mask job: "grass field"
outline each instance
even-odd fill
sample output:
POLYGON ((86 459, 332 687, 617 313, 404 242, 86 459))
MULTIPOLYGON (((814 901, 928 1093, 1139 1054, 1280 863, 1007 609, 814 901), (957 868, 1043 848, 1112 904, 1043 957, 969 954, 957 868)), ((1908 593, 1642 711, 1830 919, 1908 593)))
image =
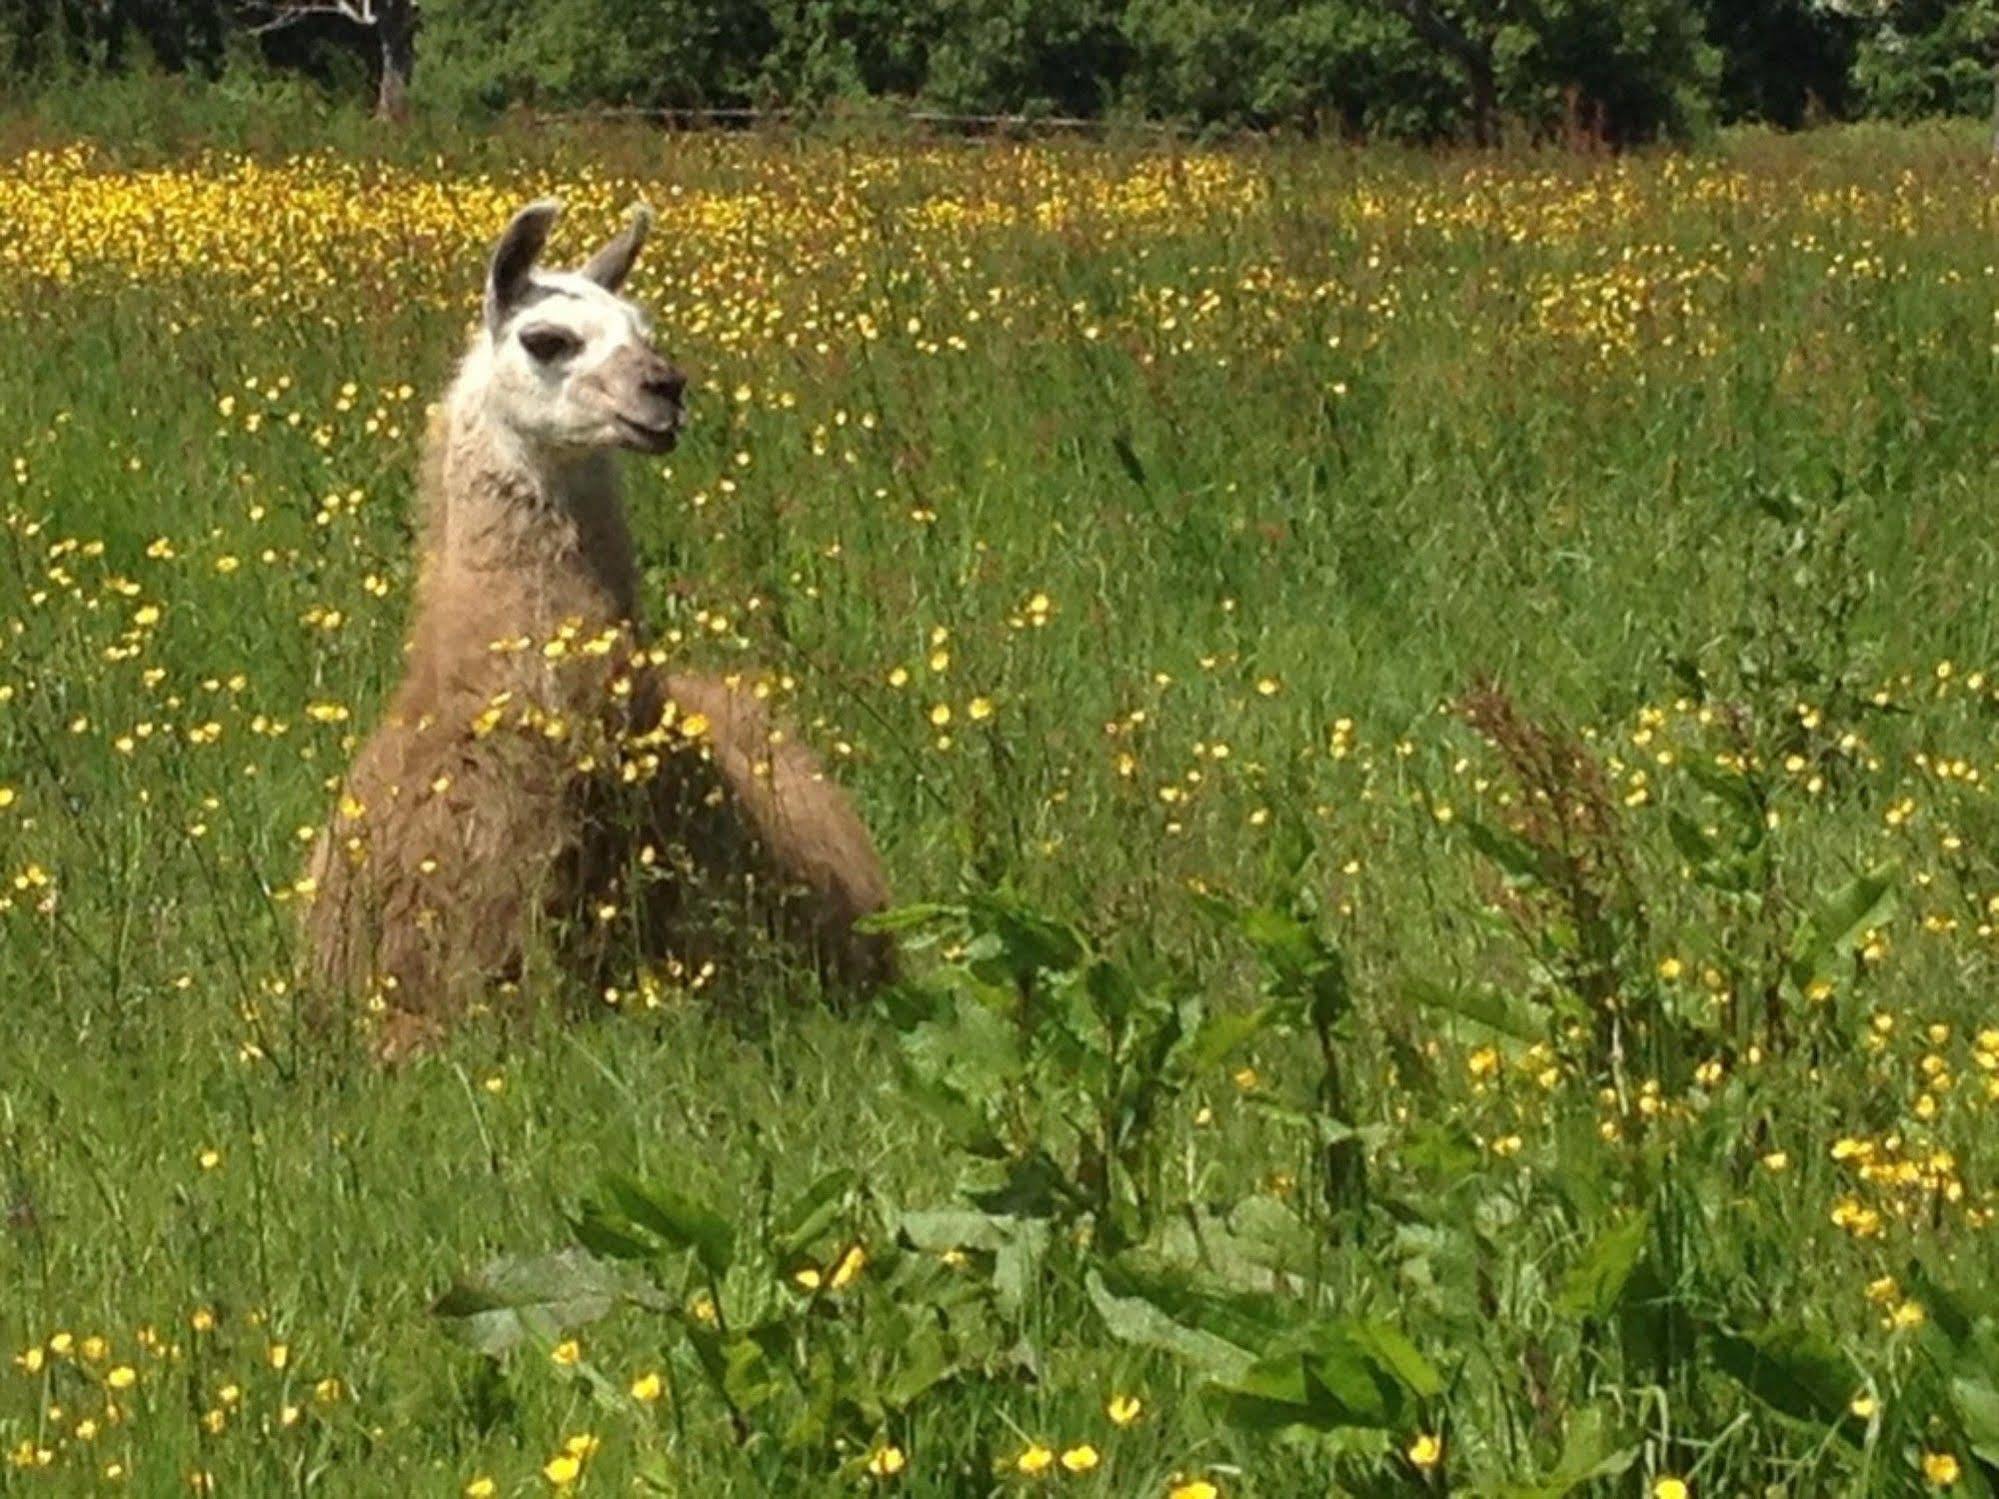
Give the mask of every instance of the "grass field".
POLYGON ((1987 1493, 1999 1475, 1999 896, 1995 186, 1975 140, 1873 132, 1733 141, 1698 159, 1435 158, 1284 146, 1176 155, 1110 147, 512 134, 439 152, 141 155, 21 135, 0 177, 0 1095, 0 1490, 346 1494, 741 1493, 1772 1495, 1987 1493), (628 476, 653 631, 692 662, 777 673, 788 710, 858 794, 909 914, 909 986, 834 1015, 782 976, 629 974, 580 1023, 490 1016, 393 1074, 300 1024, 291 972, 301 858, 394 673, 412 569, 406 512, 422 420, 477 306, 482 249, 520 200, 564 196, 557 258, 595 243, 636 195, 662 216, 635 290, 696 382, 689 441, 628 476))

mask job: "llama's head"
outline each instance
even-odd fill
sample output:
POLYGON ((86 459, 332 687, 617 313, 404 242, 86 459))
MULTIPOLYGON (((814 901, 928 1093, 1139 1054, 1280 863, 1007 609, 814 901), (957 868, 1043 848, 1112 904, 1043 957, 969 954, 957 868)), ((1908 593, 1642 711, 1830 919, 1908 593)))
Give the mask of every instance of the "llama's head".
POLYGON ((485 364, 482 398, 488 415, 534 449, 576 452, 619 447, 657 454, 672 448, 683 420, 684 374, 655 351, 646 315, 618 294, 645 240, 651 213, 640 205, 626 227, 574 273, 536 269, 560 205, 545 199, 519 210, 493 249, 486 280, 484 341, 474 352, 485 364))

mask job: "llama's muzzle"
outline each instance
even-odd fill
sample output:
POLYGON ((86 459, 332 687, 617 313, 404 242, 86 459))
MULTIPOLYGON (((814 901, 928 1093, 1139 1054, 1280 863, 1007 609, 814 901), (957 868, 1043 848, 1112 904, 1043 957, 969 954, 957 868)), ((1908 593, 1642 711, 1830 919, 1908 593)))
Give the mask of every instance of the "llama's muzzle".
POLYGON ((638 375, 634 389, 617 416, 627 446, 652 455, 671 451, 689 412, 684 397, 688 391, 688 377, 658 356, 652 356, 638 375))
POLYGON ((678 368, 653 355, 637 380, 635 391, 628 397, 617 416, 626 446, 645 452, 656 453, 672 450, 685 417, 684 394, 687 378, 678 368))

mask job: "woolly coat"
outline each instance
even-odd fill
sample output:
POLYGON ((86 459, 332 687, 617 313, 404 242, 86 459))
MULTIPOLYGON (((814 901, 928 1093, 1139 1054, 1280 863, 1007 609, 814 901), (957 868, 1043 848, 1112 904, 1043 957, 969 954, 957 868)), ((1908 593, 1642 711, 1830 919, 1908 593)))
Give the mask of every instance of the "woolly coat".
POLYGON ((594 976, 629 941, 640 958, 680 958, 691 964, 727 955, 729 917, 748 915, 807 947, 824 973, 863 984, 887 973, 886 943, 853 932, 854 920, 887 904, 887 882, 865 826, 814 756, 768 716, 755 697, 717 679, 671 672, 637 644, 637 566, 609 452, 556 461, 529 455, 483 415, 472 375, 464 373, 430 423, 422 481, 421 568, 402 681, 348 773, 332 817, 309 858, 305 923, 310 986, 326 1005, 359 997, 379 1021, 377 1045, 390 1056, 421 1043, 499 982, 518 979, 530 950, 546 950, 594 976))

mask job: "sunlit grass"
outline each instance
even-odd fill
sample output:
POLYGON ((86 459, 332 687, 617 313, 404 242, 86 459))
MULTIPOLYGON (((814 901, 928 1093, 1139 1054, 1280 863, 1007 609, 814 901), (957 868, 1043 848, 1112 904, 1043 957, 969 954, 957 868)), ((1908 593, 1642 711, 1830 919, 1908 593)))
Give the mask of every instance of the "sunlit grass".
MULTIPOLYGON (((0 1075, 0 1487, 513 1493, 765 1487, 1227 1495, 1547 1484, 1592 1422, 1630 1463, 1599 1492, 1982 1492, 1979 1427, 1917 1375, 1953 1304, 1990 1303, 1994 1185, 1982 1146, 1999 1092, 1995 822, 1994 198, 1983 163, 1918 137, 1783 143, 1697 160, 1420 159, 1298 148, 1156 156, 1088 146, 808 144, 637 135, 531 144, 531 170, 445 160, 210 156, 132 168, 84 146, 17 156, 0 176, 0 981, 11 1033, 0 1075), (853 1169, 879 1213, 953 1205, 965 1158, 906 1086, 886 1016, 802 1014, 720 975, 713 1010, 633 980, 597 997, 591 1024, 475 1022, 439 1057, 386 1077, 300 1028, 292 990, 295 881, 337 778, 392 680, 412 572, 406 511, 423 416, 478 304, 481 249, 520 200, 553 191, 570 205, 553 253, 580 251, 643 195, 661 221, 634 288, 697 383, 689 442, 629 479, 653 633, 698 663, 759 666, 862 804, 904 900, 997 885, 1087 928, 1119 962, 1181 974, 1221 1013, 1249 1006, 1260 982, 1200 897, 1304 891, 1352 986, 1340 1110, 1326 1103, 1308 1030, 1273 1027, 1191 1079, 1153 1128, 1185 1205, 1282 1207, 1321 1245, 1305 1300, 1397 1323, 1448 1382, 1401 1427, 1289 1442, 1235 1424, 1178 1361, 1115 1339, 1067 1261, 1050 1261, 996 1360, 837 1451, 741 1442, 660 1324, 620 1317, 492 1367, 444 1339, 425 1308, 470 1265, 569 1243, 567 1216, 606 1166, 686 1185, 742 1223, 831 1168, 853 1169), (1601 976, 1562 956, 1560 924, 1469 831, 1531 819, 1535 795, 1451 705, 1482 674, 1577 737, 1599 772, 1639 911, 1601 976), (1840 1358, 1851 1429, 1775 1413, 1719 1370, 1711 1341, 1639 1357, 1631 1308, 1590 1323, 1569 1273, 1665 1181, 1714 1247, 1672 1298, 1730 1328, 1806 1325, 1840 1358), (1805 959, 1829 893, 1886 869, 1896 908, 1805 959), (1360 1129, 1370 1209, 1329 1201, 1316 1109, 1360 1129), (1720 868, 1745 829, 1700 771, 1755 785, 1755 878, 1720 868), (1422 999, 1439 989, 1492 999, 1483 1023, 1422 999)), ((798 1297, 841 1275, 843 1239, 757 1294, 798 1297)))

